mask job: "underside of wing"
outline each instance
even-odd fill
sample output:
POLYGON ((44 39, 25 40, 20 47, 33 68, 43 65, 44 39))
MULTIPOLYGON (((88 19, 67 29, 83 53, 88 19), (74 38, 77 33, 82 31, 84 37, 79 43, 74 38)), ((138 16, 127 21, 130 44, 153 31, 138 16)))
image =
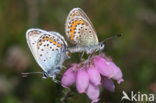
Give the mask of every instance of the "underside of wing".
POLYGON ((67 45, 62 37, 60 37, 59 33, 55 32, 48 32, 44 30, 38 29, 29 29, 26 34, 27 42, 32 53, 34 57, 37 62, 45 72, 46 72, 56 66, 59 65, 60 59, 61 61, 61 56, 63 52, 61 51, 65 51, 65 50, 67 45))
POLYGON ((73 9, 72 9, 67 17, 65 27, 66 35, 70 42, 77 45, 85 46, 94 45, 98 44, 98 39, 94 28, 92 24, 87 16, 83 11, 83 10, 79 8, 75 8, 73 9))

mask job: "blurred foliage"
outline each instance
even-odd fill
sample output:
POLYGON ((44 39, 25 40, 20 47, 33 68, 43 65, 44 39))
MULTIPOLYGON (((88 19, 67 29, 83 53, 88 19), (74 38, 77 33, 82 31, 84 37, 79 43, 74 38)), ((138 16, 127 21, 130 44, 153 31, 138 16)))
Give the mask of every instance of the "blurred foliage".
MULTIPOLYGON (((129 93, 132 91, 139 91, 142 93, 156 93, 156 45, 156 0, 88 0, 0 0, 0 67, 0 103, 61 103, 62 95, 66 94, 65 90, 59 85, 54 83, 51 79, 42 79, 40 75, 31 75, 26 78, 22 78, 21 75, 22 72, 36 71, 41 71, 41 69, 35 61, 27 45, 25 35, 26 30, 33 27, 47 30, 56 31, 60 33, 65 36, 64 28, 65 20, 70 10, 75 7, 79 7, 84 10, 91 20, 95 28, 98 35, 100 41, 109 36, 119 33, 123 34, 121 38, 111 40, 106 42, 106 47, 104 51, 107 55, 111 56, 117 65, 122 69, 125 81, 120 85, 116 84, 116 89, 115 93, 111 93, 101 88, 100 103, 119 103, 122 96, 122 92, 123 90, 129 93)), ((76 89, 72 86, 72 91, 67 92, 71 92, 68 98, 64 98, 66 103, 87 103, 90 101, 86 95, 77 93, 76 89)), ((72 60, 77 61, 74 57, 78 55, 72 55, 72 60)), ((68 64, 72 63, 69 59, 68 64)))

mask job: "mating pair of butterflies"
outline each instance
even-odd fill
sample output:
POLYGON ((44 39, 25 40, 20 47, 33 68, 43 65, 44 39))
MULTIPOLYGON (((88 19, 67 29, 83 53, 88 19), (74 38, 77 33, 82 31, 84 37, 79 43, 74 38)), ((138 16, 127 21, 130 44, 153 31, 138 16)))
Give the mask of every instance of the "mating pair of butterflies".
POLYGON ((68 47, 68 45, 66 41, 63 36, 58 33, 59 32, 40 30, 42 29, 31 29, 27 30, 26 35, 27 42, 32 53, 35 59, 42 69, 43 69, 44 73, 44 78, 51 77, 55 82, 56 75, 59 74, 60 71, 62 67, 64 61, 70 57, 70 53, 79 52, 85 52, 88 54, 104 49, 104 43, 102 42, 98 42, 98 38, 94 28, 92 24, 87 16, 82 9, 78 8, 75 8, 71 10, 67 17, 65 25, 65 29, 66 35, 68 39, 71 43, 75 45, 76 46, 70 47, 68 47))

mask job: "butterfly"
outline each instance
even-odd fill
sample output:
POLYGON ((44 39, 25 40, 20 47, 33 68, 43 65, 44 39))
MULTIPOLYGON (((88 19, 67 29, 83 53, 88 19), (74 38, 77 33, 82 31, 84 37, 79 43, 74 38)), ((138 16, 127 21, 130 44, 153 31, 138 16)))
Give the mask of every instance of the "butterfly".
POLYGON ((96 32, 93 26, 93 25, 90 20, 85 13, 81 8, 75 8, 71 10, 68 15, 66 21, 65 25, 65 29, 66 35, 68 39, 71 43, 75 45, 75 46, 69 48, 70 52, 74 53, 75 52, 87 52, 85 53, 90 54, 97 51, 103 50, 105 45, 104 42, 99 42, 98 39, 96 32))
POLYGON ((53 80, 56 81, 56 75, 59 74, 59 73, 63 66, 63 62, 70 57, 70 53, 67 49, 68 45, 63 36, 57 32, 51 31, 46 31, 41 29, 37 29, 31 28, 33 29, 28 29, 26 33, 26 37, 28 45, 35 59, 39 65, 43 70, 44 71, 43 75, 44 74, 43 78, 52 77, 53 80))

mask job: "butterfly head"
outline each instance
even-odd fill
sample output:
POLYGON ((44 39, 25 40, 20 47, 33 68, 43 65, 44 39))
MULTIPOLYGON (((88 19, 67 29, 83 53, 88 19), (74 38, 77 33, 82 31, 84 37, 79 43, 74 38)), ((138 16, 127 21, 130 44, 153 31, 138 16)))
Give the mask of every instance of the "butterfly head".
POLYGON ((105 46, 105 44, 106 43, 102 42, 100 43, 99 44, 99 50, 103 50, 105 46))

